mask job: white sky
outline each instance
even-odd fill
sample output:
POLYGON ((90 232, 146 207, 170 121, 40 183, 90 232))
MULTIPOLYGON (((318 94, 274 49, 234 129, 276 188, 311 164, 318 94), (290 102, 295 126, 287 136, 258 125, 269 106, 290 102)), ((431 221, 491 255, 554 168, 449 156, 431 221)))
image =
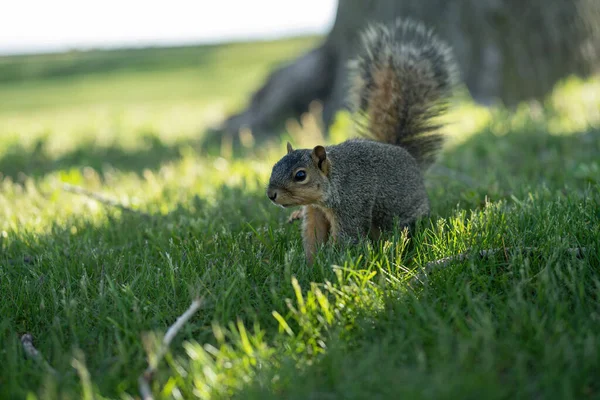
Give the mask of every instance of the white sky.
POLYGON ((0 7, 0 54, 62 50, 73 48, 132 46, 155 44, 195 43, 264 38, 309 33, 326 33, 333 21, 338 0, 174 0, 164 1, 140 0, 106 0, 102 1, 68 0, 2 0, 0 7))

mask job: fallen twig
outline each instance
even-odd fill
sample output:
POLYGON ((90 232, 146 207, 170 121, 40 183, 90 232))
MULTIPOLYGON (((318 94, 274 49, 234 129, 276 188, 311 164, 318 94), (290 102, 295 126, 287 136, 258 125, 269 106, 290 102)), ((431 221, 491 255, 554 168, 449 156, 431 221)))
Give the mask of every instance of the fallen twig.
MULTIPOLYGON (((446 257, 436 260, 427 262, 423 270, 416 276, 413 278, 420 281, 426 279, 427 275, 437 269, 444 268, 456 262, 464 261, 470 258, 481 259, 485 259, 493 256, 499 253, 503 254, 506 259, 508 259, 508 252, 519 252, 529 254, 531 254, 541 249, 534 247, 526 247, 506 248, 499 248, 483 250, 473 254, 470 250, 459 254, 446 257)), ((583 257, 588 250, 585 248, 568 248, 563 251, 578 258, 583 257)))
POLYGON ((178 332, 183 326, 201 306, 203 301, 202 299, 195 299, 188 309, 176 320, 174 324, 170 326, 165 335, 154 359, 149 361, 148 367, 139 378, 138 381, 140 393, 143 400, 149 400, 153 399, 152 392, 150 386, 154 374, 160 361, 168 350, 170 344, 178 332))
POLYGON ((34 347, 33 342, 33 336, 27 332, 26 334, 22 335, 20 339, 25 353, 28 357, 39 363, 42 366, 49 372, 52 374, 57 374, 57 371, 47 362, 39 351, 34 347))
POLYGON ((132 213, 144 216, 145 217, 149 217, 149 214, 142 211, 133 209, 120 203, 115 200, 108 197, 102 194, 90 191, 84 188, 66 183, 63 183, 62 188, 64 191, 84 196, 95 200, 105 205, 121 209, 121 210, 132 213))

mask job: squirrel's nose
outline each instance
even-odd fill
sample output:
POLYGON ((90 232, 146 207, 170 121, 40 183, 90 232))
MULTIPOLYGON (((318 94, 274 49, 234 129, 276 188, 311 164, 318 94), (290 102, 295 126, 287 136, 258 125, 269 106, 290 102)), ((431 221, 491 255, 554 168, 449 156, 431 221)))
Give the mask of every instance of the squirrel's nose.
POLYGON ((267 194, 270 199, 270 200, 275 201, 275 200, 277 197, 277 191, 273 189, 269 189, 267 194))

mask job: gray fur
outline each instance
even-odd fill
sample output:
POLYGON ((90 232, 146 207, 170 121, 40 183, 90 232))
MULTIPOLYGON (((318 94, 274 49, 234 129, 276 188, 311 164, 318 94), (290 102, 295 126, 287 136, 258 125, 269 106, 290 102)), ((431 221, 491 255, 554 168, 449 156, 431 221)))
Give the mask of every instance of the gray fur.
POLYGON ((366 236, 374 226, 383 231, 391 228, 396 217, 400 225, 407 226, 413 223, 418 218, 428 214, 429 210, 429 203, 420 167, 414 158, 404 148, 364 139, 352 139, 336 145, 326 147, 327 157, 331 165, 331 172, 326 176, 317 169, 312 160, 310 149, 295 150, 278 161, 273 168, 270 180, 269 187, 284 190, 290 186, 290 178, 292 171, 299 167, 306 167, 313 178, 311 184, 319 187, 323 195, 321 199, 310 204, 332 211, 339 226, 339 236, 351 239, 356 239, 361 236, 366 236))
POLYGON ((429 202, 419 166, 406 150, 400 147, 364 140, 354 139, 326 149, 333 166, 331 173, 324 203, 324 207, 331 209, 339 222, 339 232, 342 237, 355 238, 367 235, 373 226, 386 231, 391 229, 395 218, 404 226, 410 225, 419 217, 429 213, 429 202))
MULTIPOLYGON (((419 218, 429 214, 429 200, 424 186, 423 172, 435 159, 443 138, 433 131, 438 127, 431 121, 444 109, 444 102, 456 81, 455 68, 449 48, 435 38, 432 33, 419 23, 399 20, 392 26, 373 25, 364 34, 365 52, 358 61, 357 73, 353 82, 355 91, 355 112, 367 112, 380 119, 368 121, 366 127, 371 130, 369 139, 353 139, 327 147, 323 158, 322 148, 294 150, 288 145, 288 154, 274 165, 267 192, 275 203, 285 207, 301 205, 320 209, 331 224, 331 230, 337 233, 336 240, 347 239, 354 241, 369 234, 372 229, 382 231, 389 230, 396 219, 403 226, 410 226, 419 218), (299 168, 306 171, 307 179, 299 183, 294 177, 299 168)), ((312 257, 310 247, 307 256, 312 257)))
POLYGON ((355 116, 362 117, 363 121, 356 120, 362 135, 376 140, 404 147, 419 163, 424 170, 434 163, 444 141, 444 137, 438 131, 440 127, 434 120, 446 111, 448 100, 459 79, 459 72, 451 48, 431 30, 419 22, 408 19, 397 19, 392 25, 372 24, 361 35, 363 47, 356 60, 351 64, 352 98, 352 110, 355 116), (388 68, 395 72, 395 82, 389 82, 397 88, 392 102, 383 104, 372 97, 377 88, 373 75, 376 71, 388 68), (396 125, 384 131, 380 128, 382 121, 369 120, 368 111, 376 106, 394 120, 398 120, 396 125))

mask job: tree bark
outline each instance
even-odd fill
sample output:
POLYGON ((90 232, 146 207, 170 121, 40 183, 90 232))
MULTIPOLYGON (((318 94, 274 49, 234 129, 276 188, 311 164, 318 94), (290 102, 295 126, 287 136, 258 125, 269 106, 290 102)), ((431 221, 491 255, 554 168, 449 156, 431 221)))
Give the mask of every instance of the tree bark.
POLYGON ((600 0, 345 0, 339 0, 336 18, 332 29, 321 45, 290 64, 274 72, 252 98, 249 107, 240 113, 229 118, 224 125, 225 131, 236 132, 245 127, 251 129, 255 135, 267 134, 282 118, 301 115, 312 100, 323 102, 323 117, 325 128, 329 127, 336 112, 345 106, 348 84, 347 62, 354 57, 358 49, 360 32, 371 22, 390 22, 399 17, 409 17, 420 20, 437 31, 453 48, 461 73, 462 79, 474 100, 486 105, 498 102, 511 107, 522 101, 542 98, 549 94, 558 81, 572 75, 587 77, 600 71, 600 0))
POLYGON ((336 64, 336 53, 330 50, 327 42, 300 57, 294 62, 278 69, 272 73, 265 84, 252 96, 249 107, 240 113, 229 118, 225 126, 227 131, 234 133, 243 128, 249 128, 255 133, 262 133, 274 130, 280 120, 288 115, 297 116, 306 110, 310 102, 314 100, 324 101, 330 92, 335 72, 331 66, 336 64))

